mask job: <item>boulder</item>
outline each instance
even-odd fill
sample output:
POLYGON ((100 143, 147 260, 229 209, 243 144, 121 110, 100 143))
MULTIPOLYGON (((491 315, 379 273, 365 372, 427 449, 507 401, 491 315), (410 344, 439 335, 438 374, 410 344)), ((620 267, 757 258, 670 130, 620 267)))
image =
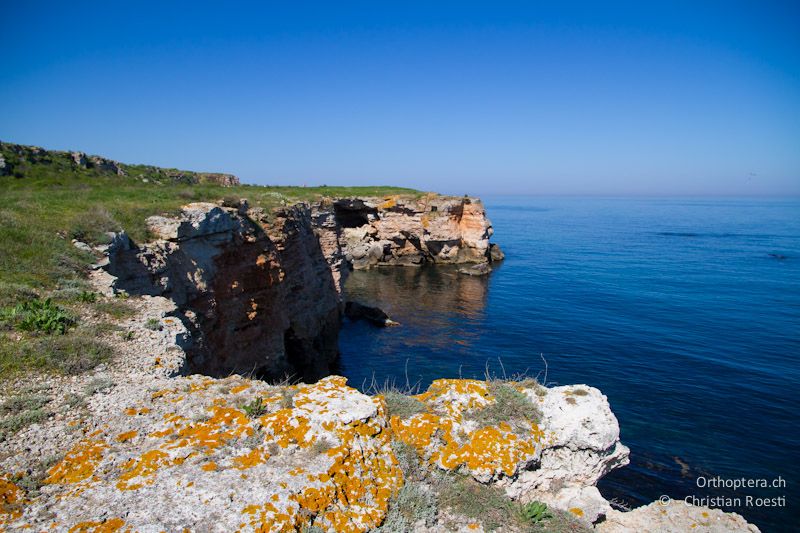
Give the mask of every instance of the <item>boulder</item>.
POLYGON ((380 327, 399 325, 398 323, 390 319, 386 313, 377 307, 371 307, 352 301, 348 301, 345 305, 345 315, 352 320, 365 320, 380 327))
POLYGON ((492 270, 488 263, 480 263, 469 267, 465 267, 459 268, 458 272, 461 274, 473 276, 485 276, 489 274, 492 270))
POLYGON ((489 260, 492 262, 497 262, 502 261, 505 257, 505 253, 501 250, 499 245, 495 243, 490 243, 489 248, 489 260))

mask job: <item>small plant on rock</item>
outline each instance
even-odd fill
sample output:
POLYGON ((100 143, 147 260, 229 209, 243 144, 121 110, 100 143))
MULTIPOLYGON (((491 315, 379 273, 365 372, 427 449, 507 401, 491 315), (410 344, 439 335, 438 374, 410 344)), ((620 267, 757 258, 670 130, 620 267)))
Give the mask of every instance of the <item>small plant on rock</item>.
POLYGON ((155 318, 150 318, 145 322, 144 326, 148 329, 155 331, 157 331, 161 330, 161 324, 159 320, 155 318))
POLYGON ((537 501, 534 501, 529 503, 521 505, 519 511, 520 518, 525 522, 532 524, 538 524, 543 521, 553 517, 545 503, 537 501))
POLYGON ((267 404, 259 397, 248 403, 241 406, 241 409, 246 413, 248 417, 253 418, 257 418, 263 415, 267 412, 267 404))
POLYGON ((41 332, 48 334, 64 334, 75 322, 74 318, 64 309, 54 303, 48 298, 44 300, 34 299, 18 304, 11 308, 7 308, 0 313, 0 320, 13 324, 22 331, 41 332))

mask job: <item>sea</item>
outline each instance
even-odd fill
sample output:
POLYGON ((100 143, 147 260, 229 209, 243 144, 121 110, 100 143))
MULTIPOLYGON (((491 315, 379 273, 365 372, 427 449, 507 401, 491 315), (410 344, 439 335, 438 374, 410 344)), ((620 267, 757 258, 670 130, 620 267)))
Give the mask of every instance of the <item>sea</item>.
POLYGON ((346 320, 340 336, 340 372, 362 391, 389 384, 423 390, 435 379, 445 377, 482 378, 487 372, 497 377, 525 374, 550 384, 589 384, 606 394, 621 427, 621 441, 631 448, 631 464, 608 474, 598 485, 605 497, 630 508, 659 499, 678 505, 688 501, 739 513, 765 531, 796 531, 800 520, 800 226, 800 198, 634 198, 489 196, 482 199, 495 230, 492 240, 501 246, 507 258, 485 279, 461 275, 452 266, 394 267, 352 272, 346 286, 347 298, 384 309, 401 326, 384 328, 346 320))

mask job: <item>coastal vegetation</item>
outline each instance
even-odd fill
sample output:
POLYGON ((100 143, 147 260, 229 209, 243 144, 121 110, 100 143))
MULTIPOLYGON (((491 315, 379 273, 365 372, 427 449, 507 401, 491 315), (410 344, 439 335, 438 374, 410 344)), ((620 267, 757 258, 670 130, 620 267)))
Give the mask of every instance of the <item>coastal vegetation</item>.
MULTIPOLYGON (((241 185, 234 176, 169 169, 145 165, 130 165, 78 152, 58 152, 0 142, 0 306, 0 381, 29 370, 73 373, 92 368, 109 357, 109 348, 94 340, 85 329, 130 316, 132 312, 123 297, 109 298, 95 294, 85 280, 90 268, 100 257, 88 246, 108 243, 108 233, 123 230, 136 242, 151 240, 145 221, 148 216, 176 214, 182 205, 193 202, 225 202, 237 205, 244 198, 251 206, 263 208, 266 216, 275 208, 301 202, 317 201, 330 197, 403 195, 416 196, 422 194, 415 190, 396 187, 305 187, 241 185), (89 325, 79 326, 87 315, 97 315, 89 325)), ((148 328, 159 328, 156 323, 147 323, 148 328)))

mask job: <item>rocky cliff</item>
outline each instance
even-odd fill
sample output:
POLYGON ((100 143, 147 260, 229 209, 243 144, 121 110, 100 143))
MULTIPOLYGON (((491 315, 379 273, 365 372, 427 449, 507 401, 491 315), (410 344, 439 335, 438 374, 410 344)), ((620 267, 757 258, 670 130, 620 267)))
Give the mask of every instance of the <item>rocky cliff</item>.
POLYGON ((271 213, 249 208, 245 200, 234 206, 201 203, 189 204, 175 217, 152 216, 146 222, 155 240, 138 246, 123 233, 117 234, 105 251, 108 258, 103 267, 113 278, 112 289, 136 295, 168 296, 178 307, 179 316, 193 332, 193 343, 188 347, 187 370, 214 376, 250 374, 269 379, 295 375, 311 382, 331 373, 336 359, 343 285, 349 269, 385 265, 419 265, 426 262, 441 263, 488 262, 499 253, 488 241, 493 229, 480 202, 475 199, 429 195, 422 199, 348 199, 284 207, 271 213))
POLYGON ((334 201, 333 208, 336 218, 342 230, 345 252, 354 269, 364 269, 382 265, 419 265, 423 263, 479 263, 503 259, 498 246, 488 241, 494 230, 479 199, 466 197, 460 198, 430 194, 419 198, 388 197, 381 199, 345 199, 334 201))

